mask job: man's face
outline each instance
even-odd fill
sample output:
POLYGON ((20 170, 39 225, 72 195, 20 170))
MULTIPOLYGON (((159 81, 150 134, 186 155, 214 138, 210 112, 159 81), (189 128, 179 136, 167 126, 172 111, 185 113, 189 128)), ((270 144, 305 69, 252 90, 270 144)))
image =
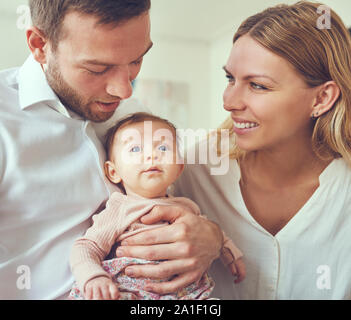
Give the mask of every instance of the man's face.
POLYGON ((76 12, 70 12, 65 17, 62 30, 64 37, 59 42, 56 50, 52 52, 50 44, 46 53, 47 64, 45 70, 48 83, 59 97, 64 105, 84 118, 96 122, 102 122, 107 120, 112 116, 122 100, 130 97, 132 93, 132 82, 139 73, 144 56, 152 45, 150 38, 150 23, 149 14, 145 14, 127 21, 118 26, 108 25, 96 25, 97 18, 89 15, 82 15, 76 12))

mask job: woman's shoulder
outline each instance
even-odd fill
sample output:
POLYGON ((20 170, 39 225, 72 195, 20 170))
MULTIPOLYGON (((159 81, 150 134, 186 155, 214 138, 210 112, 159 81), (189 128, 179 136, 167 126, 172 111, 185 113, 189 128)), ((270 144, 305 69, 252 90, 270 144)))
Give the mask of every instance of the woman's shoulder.
POLYGON ((210 192, 211 194, 221 192, 228 187, 232 187, 234 183, 240 181, 240 170, 236 160, 228 159, 228 163, 222 163, 222 167, 215 167, 208 163, 198 164, 200 163, 192 164, 186 164, 182 174, 174 184, 174 196, 185 196, 192 195, 196 190, 200 192, 202 189, 206 193, 210 192))
POLYGON ((340 182, 351 183, 351 166, 345 159, 341 158, 337 158, 332 161, 324 170, 320 175, 320 179, 321 183, 327 183, 340 182))

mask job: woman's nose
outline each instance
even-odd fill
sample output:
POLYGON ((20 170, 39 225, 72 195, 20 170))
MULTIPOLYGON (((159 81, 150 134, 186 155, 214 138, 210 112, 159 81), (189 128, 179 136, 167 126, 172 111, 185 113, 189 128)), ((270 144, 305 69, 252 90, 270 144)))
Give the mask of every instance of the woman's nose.
POLYGON ((229 85, 225 90, 223 94, 223 106, 226 111, 240 110, 244 110, 246 105, 243 98, 242 89, 240 88, 235 84, 233 85, 229 85))

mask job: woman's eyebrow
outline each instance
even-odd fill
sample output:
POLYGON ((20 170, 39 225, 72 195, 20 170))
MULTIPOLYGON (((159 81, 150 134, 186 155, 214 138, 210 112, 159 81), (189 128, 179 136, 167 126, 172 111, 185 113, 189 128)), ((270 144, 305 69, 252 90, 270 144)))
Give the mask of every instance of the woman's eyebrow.
POLYGON ((246 76, 245 75, 244 80, 249 80, 253 78, 264 78, 268 79, 277 84, 279 83, 270 76, 263 74, 251 74, 246 76))
MULTIPOLYGON (((244 80, 249 80, 253 78, 266 78, 277 84, 278 84, 278 82, 270 76, 263 74, 250 74, 243 77, 244 80)), ((223 68, 223 69, 228 75, 232 75, 224 65, 223 68)))

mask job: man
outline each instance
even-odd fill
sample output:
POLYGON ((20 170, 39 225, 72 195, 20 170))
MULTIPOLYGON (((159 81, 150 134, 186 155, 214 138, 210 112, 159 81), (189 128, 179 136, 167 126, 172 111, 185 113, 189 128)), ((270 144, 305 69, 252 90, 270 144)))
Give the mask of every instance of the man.
MULTIPOLYGON (((27 41, 32 54, 21 68, 0 72, 0 294, 0 299, 50 299, 65 298, 65 294, 70 290, 73 279, 67 263, 73 241, 89 227, 91 215, 99 210, 112 192, 117 190, 104 176, 103 169, 105 154, 100 137, 121 113, 140 111, 140 107, 132 100, 121 103, 132 95, 132 82, 140 71, 143 58, 151 47, 149 14, 150 0, 106 0, 102 1, 80 0, 30 0, 33 26, 27 30, 27 41)), ((157 266, 136 266, 126 270, 130 275, 160 278, 175 275, 174 280, 156 285, 151 289, 161 294, 177 290, 199 279, 214 259, 218 257, 222 242, 221 232, 217 226, 186 212, 180 208, 175 207, 170 209, 156 208, 142 222, 149 223, 165 219, 173 224, 162 229, 141 233, 121 246, 116 254, 165 261, 157 266)))

